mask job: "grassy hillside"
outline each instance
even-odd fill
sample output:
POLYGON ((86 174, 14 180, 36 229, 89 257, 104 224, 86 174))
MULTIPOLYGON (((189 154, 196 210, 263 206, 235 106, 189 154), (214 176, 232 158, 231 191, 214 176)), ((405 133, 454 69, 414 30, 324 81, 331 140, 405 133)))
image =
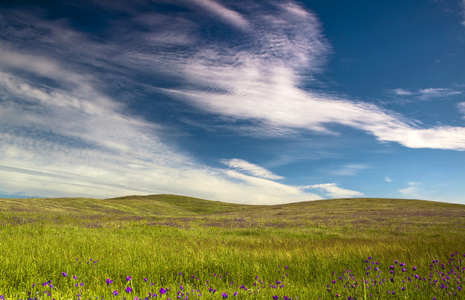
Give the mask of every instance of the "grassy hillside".
POLYGON ((241 216, 284 217, 297 217, 329 219, 340 217, 359 220, 380 219, 395 217, 448 216, 464 216, 465 210, 465 205, 418 200, 365 198, 336 199, 311 201, 278 205, 251 205, 227 203, 183 196, 163 194, 159 195, 139 196, 128 196, 106 199, 78 198, 38 198, 10 199, 0 198, 0 211, 9 211, 43 213, 92 215, 113 216, 166 216, 175 217, 217 215, 241 216))
POLYGON ((415 200, 389 199, 336 199, 267 206, 230 204, 174 195, 155 195, 151 196, 131 196, 109 199, 65 198, 45 199, 0 199, 0 245, 2 252, 0 263, 0 298, 25 299, 29 292, 41 299, 93 299, 97 296, 106 299, 135 299, 157 293, 159 298, 161 288, 168 290, 161 299, 225 299, 226 295, 231 299, 298 299, 327 299, 351 297, 385 299, 388 291, 391 299, 465 299, 465 295, 461 294, 462 280, 451 279, 465 276, 465 262, 459 261, 465 253, 465 205, 452 204, 415 200))
POLYGON ((215 214, 241 210, 249 206, 233 204, 175 195, 152 195, 150 196, 129 196, 107 199, 75 198, 37 198, 15 199, 4 199, 0 198, 0 211, 6 211, 29 212, 50 214, 65 215, 70 214, 88 216, 92 215, 118 217, 122 216, 127 217, 133 216, 138 217, 168 216, 179 217, 215 214))
POLYGON ((357 198, 323 200, 277 205, 248 205, 227 203, 175 195, 151 195, 147 196, 129 196, 107 199, 75 198, 54 198, 0 199, 0 210, 3 214, 14 213, 26 216, 30 213, 43 216, 56 217, 78 216, 82 219, 108 218, 112 220, 133 218, 138 219, 190 218, 212 217, 233 220, 241 219, 246 221, 275 222, 324 226, 348 226, 369 228, 374 227, 401 225, 421 226, 420 230, 430 226, 436 227, 441 225, 448 226, 456 222, 457 228, 461 228, 465 215, 465 205, 418 200, 357 198))

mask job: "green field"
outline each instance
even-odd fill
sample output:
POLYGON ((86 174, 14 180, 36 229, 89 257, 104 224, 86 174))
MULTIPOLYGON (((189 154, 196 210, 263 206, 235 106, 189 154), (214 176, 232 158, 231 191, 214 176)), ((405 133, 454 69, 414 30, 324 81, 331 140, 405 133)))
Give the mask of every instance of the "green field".
POLYGON ((413 200, 389 199, 338 199, 269 206, 238 205, 170 195, 150 196, 132 196, 110 199, 58 198, 46 199, 0 199, 0 299, 146 299, 334 299, 456 299, 465 299, 462 289, 465 265, 465 205, 413 200))

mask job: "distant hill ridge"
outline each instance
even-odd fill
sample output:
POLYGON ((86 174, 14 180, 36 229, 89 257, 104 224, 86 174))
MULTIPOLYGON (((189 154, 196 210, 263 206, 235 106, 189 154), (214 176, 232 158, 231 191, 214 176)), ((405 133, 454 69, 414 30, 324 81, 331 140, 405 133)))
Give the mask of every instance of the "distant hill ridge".
POLYGON ((38 198, 10 199, 0 198, 0 211, 21 211, 26 212, 83 215, 92 215, 154 217, 160 216, 175 217, 189 217, 215 215, 246 217, 272 216, 301 217, 341 215, 347 214, 349 216, 359 215, 367 218, 371 213, 390 215, 399 215, 403 214, 412 215, 433 215, 438 214, 465 217, 465 205, 419 200, 370 198, 331 199, 275 205, 252 205, 228 203, 176 195, 158 194, 160 195, 136 196, 128 196, 105 199, 79 198, 38 198))

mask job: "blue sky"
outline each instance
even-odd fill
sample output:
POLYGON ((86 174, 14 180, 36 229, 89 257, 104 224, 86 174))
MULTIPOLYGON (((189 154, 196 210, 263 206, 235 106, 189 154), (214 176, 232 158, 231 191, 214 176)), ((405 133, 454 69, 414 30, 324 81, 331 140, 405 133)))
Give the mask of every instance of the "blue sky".
POLYGON ((126 195, 169 193, 237 203, 272 204, 332 198, 361 197, 408 198, 465 203, 465 1, 264 1, 166 0, 106 1, 3 1, 0 5, 0 197, 91 197, 102 198, 126 195))

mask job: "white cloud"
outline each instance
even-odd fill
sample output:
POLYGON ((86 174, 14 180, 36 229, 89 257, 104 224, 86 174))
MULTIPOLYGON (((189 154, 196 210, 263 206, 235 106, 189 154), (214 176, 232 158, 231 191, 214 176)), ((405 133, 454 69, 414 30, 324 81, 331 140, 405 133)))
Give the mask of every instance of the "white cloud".
POLYGON ((462 0, 461 4, 460 4, 462 11, 462 15, 463 19, 462 24, 463 25, 465 26, 465 0, 462 0))
POLYGON ((384 179, 385 182, 391 182, 394 181, 390 178, 386 176, 384 179))
POLYGON ((325 184, 318 184, 309 186, 309 188, 313 189, 317 189, 323 191, 328 197, 335 198, 345 198, 360 197, 364 196, 364 194, 360 192, 341 188, 339 187, 334 183, 327 183, 325 184))
POLYGON ((444 97, 461 94, 463 93, 460 91, 453 90, 448 88, 425 88, 427 89, 422 89, 418 91, 418 94, 421 94, 420 98, 427 99, 433 98, 444 97))
POLYGON ((409 96, 414 94, 410 91, 403 89, 397 88, 399 89, 395 89, 391 91, 396 95, 403 96, 409 96))
MULTIPOLYGON (((302 129, 334 134, 327 126, 334 124, 340 124, 368 132, 383 142, 396 142, 409 148, 421 148, 465 150, 464 127, 438 126, 431 128, 423 128, 390 111, 383 110, 374 105, 301 90, 301 72, 305 72, 307 76, 319 71, 327 56, 330 52, 330 48, 322 33, 320 24, 316 16, 310 12, 303 13, 304 9, 292 2, 285 5, 277 4, 272 14, 255 4, 253 12, 248 13, 250 29, 236 37, 242 43, 230 43, 218 40, 208 42, 203 46, 181 52, 169 51, 169 56, 163 51, 148 52, 123 50, 112 63, 124 64, 125 67, 147 72, 162 73, 166 76, 173 76, 188 83, 189 88, 159 89, 188 102, 202 110, 241 120, 252 120, 262 135, 284 134, 302 129)), ((398 94, 413 94, 419 97, 439 97, 457 94, 461 91, 441 88, 427 88, 413 92, 401 89, 394 90, 398 94)), ((173 19, 178 28, 191 28, 190 21, 183 20, 173 19)), ((248 128, 248 134, 258 131, 248 128)))
MULTIPOLYGON (((321 63, 330 50, 321 32, 321 27, 316 17, 311 13, 297 20, 289 17, 287 9, 285 13, 276 13, 271 17, 261 17, 257 14, 253 20, 254 28, 259 27, 261 31, 249 33, 257 40, 250 48, 246 44, 236 50, 236 45, 213 45, 207 49, 200 49, 198 53, 186 62, 183 74, 191 84, 189 88, 164 90, 172 95, 189 102, 199 109, 241 120, 252 120, 264 130, 268 127, 273 128, 303 129, 334 134, 327 126, 334 124, 340 124, 368 132, 383 142, 396 142, 406 147, 460 150, 465 150, 465 128, 461 127, 439 126, 431 128, 422 128, 414 123, 390 111, 384 110, 372 104, 351 101, 300 89, 300 72, 304 70, 307 74, 318 71, 321 63), (279 28, 272 26, 279 22, 279 28)), ((454 94, 459 92, 443 89, 425 89, 415 93, 424 97, 435 97, 454 94)), ((407 94, 410 92, 398 89, 396 93, 407 94)))
POLYGON ((231 159, 227 160, 223 160, 222 162, 226 165, 232 168, 238 169, 246 172, 249 173, 254 176, 267 179, 276 180, 283 179, 283 177, 275 174, 268 170, 264 168, 246 161, 241 159, 231 159))
POLYGON ((279 183, 269 180, 283 178, 261 167, 242 160, 227 160, 228 165, 268 179, 245 175, 232 170, 215 169, 197 163, 174 147, 166 145, 158 134, 162 126, 139 119, 126 113, 123 105, 99 91, 94 85, 97 81, 91 74, 81 75, 52 60, 37 57, 33 61, 29 55, 4 51, 5 56, 0 57, 0 64, 12 70, 21 70, 21 77, 8 72, 0 72, 0 167, 1 191, 5 194, 15 194, 19 191, 25 195, 48 197, 59 196, 111 197, 132 194, 172 193, 239 203, 264 204, 273 204, 317 199, 321 196, 304 192, 301 188, 279 183), (37 84, 37 78, 55 81, 53 86, 37 84), (35 81, 29 80, 29 76, 35 77, 35 81))
POLYGON ((457 104, 457 107, 460 113, 462 113, 464 115, 463 118, 465 118, 465 106, 465 102, 461 102, 457 104))
POLYGON ((401 189, 399 189, 399 191, 404 197, 417 198, 421 198, 421 191, 420 186, 423 184, 420 182, 409 182, 408 185, 408 187, 401 189))
MULTIPOLYGON (((4 154, 0 162, 0 177, 2 181, 2 192, 12 194, 20 191, 26 195, 43 196, 62 196, 107 197, 137 194, 172 193, 238 203, 259 204, 273 204, 320 199, 317 195, 303 192, 300 188, 277 183, 269 180, 241 174, 231 170, 220 170, 198 165, 185 166, 172 162, 166 162, 160 163, 157 158, 149 161, 145 158, 137 159, 130 155, 112 154, 96 150, 82 150, 53 143, 29 139, 20 139, 3 135, 1 139, 5 142, 1 147, 4 154)), ((167 154, 178 155, 172 152, 167 154)))
POLYGON ((442 98, 462 94, 463 92, 448 88, 430 88, 420 89, 413 91, 399 88, 391 90, 394 95, 421 100, 429 100, 437 98, 442 98))
POLYGON ((297 4, 292 2, 287 2, 289 3, 282 4, 282 7, 289 12, 294 15, 298 17, 307 18, 309 13, 303 8, 297 4))
POLYGON ((194 2, 211 12, 215 14, 222 19, 228 23, 237 27, 245 29, 249 26, 248 22, 241 14, 226 7, 213 0, 191 0, 194 2))
POLYGON ((250 119, 260 121, 265 125, 280 126, 287 128, 298 128, 330 133, 325 124, 336 123, 366 131, 376 136, 379 141, 388 142, 396 142, 410 148, 427 148, 438 149, 465 150, 465 127, 437 126, 432 128, 424 129, 395 115, 385 111, 373 105, 340 100, 332 100, 298 90, 292 80, 292 72, 287 69, 270 70, 273 74, 269 74, 271 78, 264 77, 248 78, 255 72, 247 71, 241 68, 220 68, 216 70, 209 67, 202 71, 197 71, 196 75, 209 74, 208 78, 214 82, 223 84, 223 90, 234 91, 233 93, 216 93, 201 91, 185 91, 182 95, 190 100, 198 107, 202 109, 240 119, 250 119), (235 79, 235 86, 231 84, 235 79), (262 82, 269 79, 271 82, 262 82), (285 76, 281 73, 289 73, 285 76))
POLYGON ((368 165, 364 164, 347 164, 336 170, 331 171, 330 173, 335 175, 342 176, 352 176, 357 174, 362 170, 370 168, 368 165))
MULTIPOLYGON (((212 35, 209 40, 203 39, 197 27, 195 18, 167 16, 156 22, 158 14, 143 13, 146 28, 144 32, 128 33, 124 31, 126 23, 118 23, 112 41, 106 44, 100 44, 88 37, 68 29, 61 23, 40 20, 29 15, 15 16, 22 22, 20 28, 28 28, 26 32, 18 32, 11 26, 3 33, 10 41, 22 34, 43 47, 30 46, 31 51, 44 48, 64 61, 72 57, 82 63, 101 66, 109 70, 104 76, 127 76, 121 70, 141 71, 145 74, 164 76, 176 83, 184 82, 184 86, 158 90, 180 98, 202 110, 228 117, 234 120, 250 120, 266 135, 285 134, 294 130, 307 130, 336 135, 329 127, 333 124, 340 124, 370 133, 382 142, 395 142, 407 147, 458 150, 465 150, 464 127, 440 126, 425 128, 395 113, 367 103, 353 101, 301 89, 304 74, 306 80, 311 80, 311 76, 321 70, 331 49, 322 32, 321 24, 316 16, 292 1, 281 3, 272 1, 265 8, 259 2, 241 6, 241 14, 213 0, 195 0, 196 5, 200 5, 238 27, 248 26, 248 30, 238 32, 233 42, 212 35), (140 46, 152 38, 156 44, 163 40, 174 47, 166 52, 156 47, 148 49, 140 46), (173 41, 174 32, 180 33, 183 37, 173 41), (51 33, 51 37, 42 35, 43 30, 51 33), (174 45, 182 45, 181 51, 174 45)), ((86 77, 77 73, 64 75, 62 70, 49 70, 50 64, 35 61, 36 55, 16 57, 15 51, 7 51, 2 63, 6 67, 13 65, 32 68, 39 74, 55 72, 59 76, 77 76, 72 81, 87 81, 86 77)), ((415 91, 396 89, 394 93, 405 96, 409 95, 425 99, 455 95, 462 92, 443 88, 426 88, 415 91)), ((131 22, 136 22, 138 12, 132 11, 131 22)), ((177 4, 191 5, 185 1, 177 4)))
POLYGON ((254 203, 263 204, 268 204, 287 203, 322 199, 319 195, 303 192, 307 187, 291 186, 276 182, 268 179, 251 176, 232 170, 224 170, 225 174, 244 183, 241 186, 241 195, 235 195, 240 199, 244 196, 247 200, 251 195, 255 196, 256 200, 254 203))
POLYGON ((439 126, 428 129, 422 129, 408 126, 404 124, 400 124, 391 128, 387 127, 383 128, 380 126, 373 128, 373 133, 378 136, 378 140, 389 142, 397 142, 407 147, 412 148, 446 149, 464 151, 465 149, 465 128, 463 127, 439 126))

